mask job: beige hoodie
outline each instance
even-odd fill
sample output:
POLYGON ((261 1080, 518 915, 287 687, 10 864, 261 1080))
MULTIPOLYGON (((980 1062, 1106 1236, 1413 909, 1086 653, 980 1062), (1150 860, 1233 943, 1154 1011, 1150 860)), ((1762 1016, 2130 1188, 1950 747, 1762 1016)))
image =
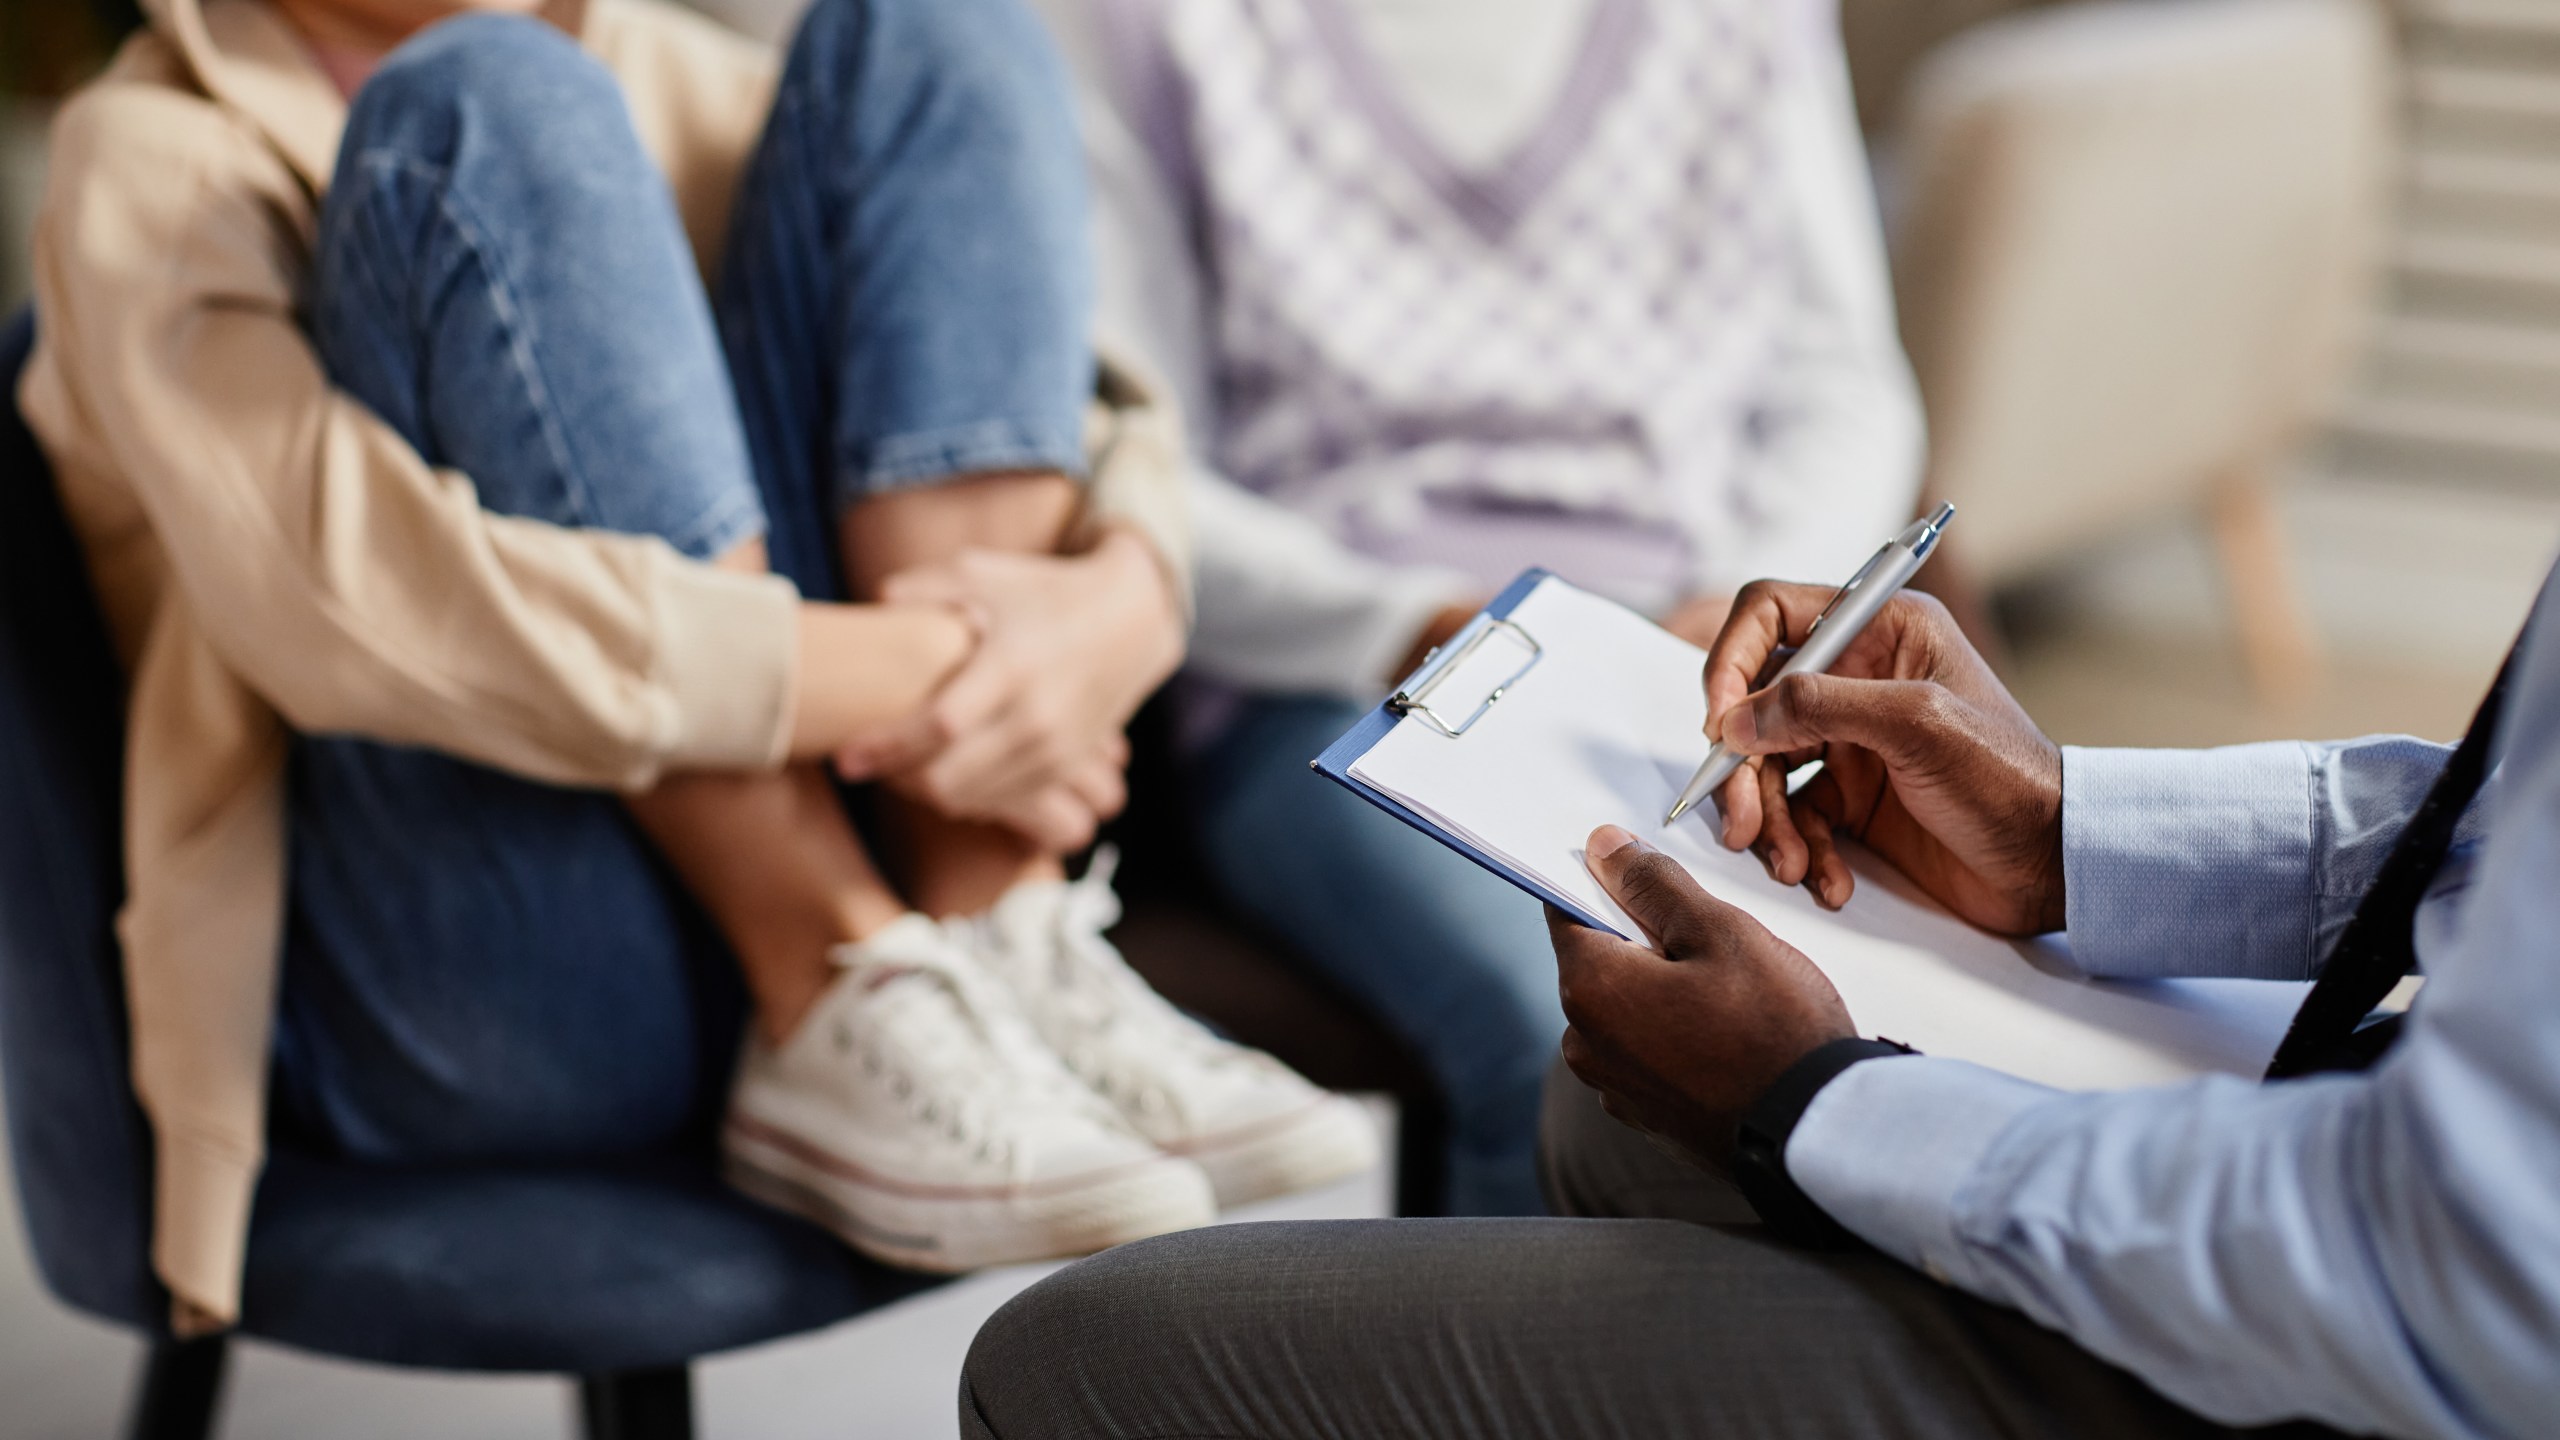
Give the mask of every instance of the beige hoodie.
MULTIPOLYGON (((40 341, 20 393, 23 411, 49 454, 131 681, 125 832, 128 898, 122 917, 136 1086, 156 1139, 154 1259, 186 1331, 235 1321, 250 1201, 262 1159, 266 1074, 284 902, 283 769, 289 730, 352 733, 428 747, 553 783, 634 791, 674 769, 775 767, 784 757, 795 682, 795 594, 787 581, 712 570, 654 539, 575 530, 483 512, 466 477, 427 466, 392 430, 328 383, 295 315, 345 113, 340 96, 281 17, 255 0, 149 0, 153 24, 59 114, 34 252, 40 341)), ((774 88, 774 56, 694 16, 642 0, 593 0, 575 31, 621 82, 643 142, 667 174, 704 273, 714 273, 731 197, 774 88)), ((1167 420, 1113 375, 1094 411, 1091 521, 1130 523, 1183 569, 1181 490, 1167 420)))

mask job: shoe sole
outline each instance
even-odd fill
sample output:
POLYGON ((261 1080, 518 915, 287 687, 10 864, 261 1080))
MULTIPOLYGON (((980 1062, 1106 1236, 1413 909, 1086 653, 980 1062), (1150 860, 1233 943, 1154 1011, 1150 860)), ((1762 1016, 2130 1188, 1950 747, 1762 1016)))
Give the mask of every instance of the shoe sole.
POLYGON ((820 1224, 869 1257, 903 1268, 935 1274, 960 1274, 992 1266, 1085 1255, 1130 1241, 1214 1222, 1214 1190, 1199 1166, 1173 1157, 1159 1157, 1025 1186, 935 1186, 903 1183, 876 1175, 853 1161, 760 1122, 733 1116, 724 1130, 724 1176, 733 1187, 767 1204, 820 1224))
POLYGON ((1197 1164, 1208 1176, 1219 1207, 1225 1209, 1307 1190, 1368 1170, 1381 1162, 1381 1149, 1376 1129, 1358 1103, 1341 1096, 1328 1094, 1307 1107, 1214 1136, 1166 1147, 1167 1152, 1197 1164))

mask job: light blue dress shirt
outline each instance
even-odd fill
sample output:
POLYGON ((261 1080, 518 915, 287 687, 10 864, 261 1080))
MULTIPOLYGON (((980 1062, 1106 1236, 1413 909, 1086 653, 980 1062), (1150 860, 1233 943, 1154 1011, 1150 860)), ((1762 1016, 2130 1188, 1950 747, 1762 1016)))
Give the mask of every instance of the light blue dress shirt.
MULTIPOLYGON (((1788 1167, 1803 1189, 1853 1232, 1948 1283, 2027 1313, 2205 1416, 2236 1425, 2309 1417, 2348 1431, 2417 1437, 2560 1437, 2560 597, 2560 578, 2546 583, 2498 733, 2494 772, 2419 914, 2415 947, 2428 980, 2400 1044, 2371 1072, 2264 1085, 2226 1076, 2165 1088, 2086 1096, 2054 1091, 1952 1059, 1916 1057, 1855 1065, 1818 1095, 1789 1142, 1788 1167)), ((2450 752, 2402 737, 2330 745, 2270 744, 2202 752, 2064 751, 2064 835, 2069 937, 2080 963, 2099 975, 2309 977, 2450 752)))

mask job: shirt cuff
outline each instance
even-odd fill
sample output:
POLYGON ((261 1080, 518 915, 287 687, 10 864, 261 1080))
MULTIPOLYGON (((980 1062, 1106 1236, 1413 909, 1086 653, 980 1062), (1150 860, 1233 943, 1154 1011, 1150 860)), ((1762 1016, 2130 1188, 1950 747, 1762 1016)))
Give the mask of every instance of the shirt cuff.
POLYGON ((1838 1223, 1885 1252, 1945 1283, 1960 1283, 1963 1252, 1954 1222, 1959 1195, 1990 1148, 2015 1119, 2059 1093, 1970 1063, 1937 1057, 1913 1056, 1851 1066, 1822 1089, 1800 1119, 1786 1147, 1786 1169, 1797 1186, 1838 1223))
POLYGON ((767 770, 779 766, 787 756, 798 686, 797 592, 788 580, 776 575, 732 572, 689 561, 669 549, 658 566, 654 585, 660 647, 656 679, 662 702, 659 754, 665 769, 767 770))
POLYGON ((2287 742, 2197 751, 2063 749, 2063 842, 2069 939, 2076 962, 2092 975, 2126 978, 2191 976, 2299 980, 2313 974, 2318 911, 2314 869, 2313 766, 2306 746, 2287 742))

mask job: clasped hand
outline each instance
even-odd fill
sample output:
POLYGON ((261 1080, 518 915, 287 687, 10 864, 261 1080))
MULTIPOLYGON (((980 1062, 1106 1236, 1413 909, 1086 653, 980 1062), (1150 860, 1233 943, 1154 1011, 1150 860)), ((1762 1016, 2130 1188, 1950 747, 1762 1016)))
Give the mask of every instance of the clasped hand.
POLYGON ((1183 621, 1160 565, 1144 539, 1115 530, 1088 553, 1062 557, 977 550, 893 576, 882 589, 885 603, 946 605, 968 617, 979 639, 971 656, 922 710, 907 721, 838 752, 835 768, 847 780, 875 780, 951 816, 1005 825, 1055 853, 1081 849, 1125 803, 1126 726, 1140 705, 1178 666, 1183 650, 1183 621))
MULTIPOLYGON (((1801 644, 1832 593, 1828 588, 1762 581, 1744 588, 1710 650, 1705 674, 1710 736, 1752 759, 1718 792, 1721 843, 1754 852, 1778 883, 1804 885, 1827 908, 1845 904, 1855 885, 1838 837, 1856 837, 1957 914, 1986 930, 2021 936, 2064 926, 2060 753, 2023 712, 1933 598, 1906 594, 1889 603, 1828 672, 1759 686, 1786 648, 1801 644), (1818 759, 1821 772, 1790 797, 1785 776, 1818 759)), ((1743 1111, 1795 1062, 1827 1041, 1855 1034, 1847 1011, 1822 971, 1742 911, 1707 894, 1680 864, 1614 826, 1593 833, 1587 851, 1592 872, 1653 942, 1651 950, 1548 912, 1567 1021, 1564 1058, 1617 1118, 1673 1142, 1719 1170, 1728 1164, 1743 1111)))

